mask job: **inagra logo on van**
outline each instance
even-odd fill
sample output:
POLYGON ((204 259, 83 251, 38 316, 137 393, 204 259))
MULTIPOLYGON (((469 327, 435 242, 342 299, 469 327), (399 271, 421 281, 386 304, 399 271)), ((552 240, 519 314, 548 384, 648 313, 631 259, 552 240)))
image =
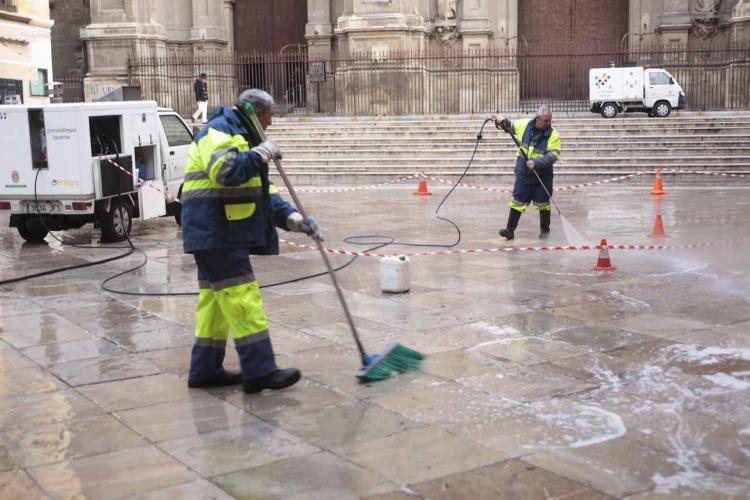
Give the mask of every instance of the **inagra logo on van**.
POLYGON ((11 174, 11 178, 13 183, 16 184, 20 181, 20 175, 18 171, 17 170, 13 170, 11 174))

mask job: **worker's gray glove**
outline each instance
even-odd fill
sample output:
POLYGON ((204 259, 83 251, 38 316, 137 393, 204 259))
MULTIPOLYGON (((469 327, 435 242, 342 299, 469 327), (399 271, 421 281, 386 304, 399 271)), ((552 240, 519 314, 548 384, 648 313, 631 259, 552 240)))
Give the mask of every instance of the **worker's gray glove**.
POLYGON ((306 222, 300 212, 292 212, 287 218, 287 226, 290 231, 304 233, 309 236, 321 240, 323 240, 322 234, 318 225, 313 218, 308 218, 306 222))
POLYGON ((269 163, 274 158, 278 159, 282 159, 282 154, 280 149, 278 145, 272 140, 268 139, 259 145, 252 148, 251 151, 255 152, 262 158, 265 163, 269 163))

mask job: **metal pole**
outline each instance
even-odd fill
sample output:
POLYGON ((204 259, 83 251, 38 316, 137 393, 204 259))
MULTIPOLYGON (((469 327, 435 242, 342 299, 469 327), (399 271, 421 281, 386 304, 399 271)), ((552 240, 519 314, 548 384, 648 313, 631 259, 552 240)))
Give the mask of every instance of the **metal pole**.
MULTIPOLYGON (((316 233, 312 238, 323 260, 333 284, 343 309, 353 336, 360 354, 363 359, 363 364, 367 364, 364 360, 367 355, 362 344, 347 303, 342 291, 339 285, 334 271, 327 254, 322 246, 320 239, 316 233)), ((307 223, 309 219, 294 189, 278 159, 274 158, 274 163, 297 209, 307 223)), ((266 141, 266 135, 255 113, 249 115, 252 124, 262 141, 266 141)), ((245 118, 243 111, 240 111, 241 118, 245 118)))

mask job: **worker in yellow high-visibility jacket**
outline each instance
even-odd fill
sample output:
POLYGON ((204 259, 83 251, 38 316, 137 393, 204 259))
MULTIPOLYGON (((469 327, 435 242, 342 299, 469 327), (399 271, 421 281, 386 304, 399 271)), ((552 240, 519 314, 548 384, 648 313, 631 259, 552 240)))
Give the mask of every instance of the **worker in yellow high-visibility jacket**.
POLYGON ((181 199, 184 251, 193 255, 198 267, 199 299, 196 309, 195 342, 192 350, 188 384, 192 387, 222 386, 243 383, 243 391, 250 393, 287 387, 297 382, 301 375, 297 368, 279 369, 276 364, 258 283, 254 276, 248 255, 278 255, 279 247, 276 227, 313 235, 318 228, 312 218, 307 221, 279 195, 278 190, 268 179, 268 163, 282 155, 278 147, 271 139, 261 143, 255 132, 245 128, 240 117, 246 103, 252 103, 263 129, 271 125, 274 102, 272 97, 262 90, 252 89, 241 93, 235 106, 213 110, 207 125, 195 137, 190 147, 181 199), (241 373, 226 371, 223 366, 227 338, 230 329, 240 358, 241 373))

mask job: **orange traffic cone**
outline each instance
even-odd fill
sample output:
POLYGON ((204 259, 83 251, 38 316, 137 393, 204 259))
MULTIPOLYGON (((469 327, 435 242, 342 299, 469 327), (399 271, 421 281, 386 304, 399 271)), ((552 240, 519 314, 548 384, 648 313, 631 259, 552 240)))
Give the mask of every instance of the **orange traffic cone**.
POLYGON ((427 184, 426 179, 420 179, 418 186, 418 190, 413 194, 421 196, 432 195, 432 194, 433 193, 429 192, 427 184))
POLYGON ((656 169, 655 178, 651 193, 653 195, 662 195, 667 193, 663 188, 662 180, 661 175, 660 169, 656 169))
POLYGON ((657 213, 655 220, 652 231, 649 237, 665 237, 664 227, 661 215, 657 213))
POLYGON ((604 271, 610 271, 616 269, 612 265, 610 260, 609 253, 608 244, 606 239, 602 239, 600 243, 600 250, 598 259, 596 265, 592 267, 593 270, 604 271))

